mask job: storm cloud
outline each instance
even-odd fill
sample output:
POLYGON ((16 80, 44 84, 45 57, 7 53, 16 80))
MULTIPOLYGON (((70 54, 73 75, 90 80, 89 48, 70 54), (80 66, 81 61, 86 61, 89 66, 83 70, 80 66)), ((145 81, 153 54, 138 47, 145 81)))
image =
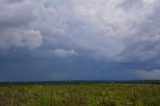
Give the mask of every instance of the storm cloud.
MULTIPOLYGON (((31 61, 30 68, 29 70, 40 70, 34 73, 31 72, 32 75, 40 73, 44 73, 48 69, 46 73, 46 80, 48 75, 52 75, 49 73, 56 73, 57 76, 65 76, 66 80, 71 77, 66 76, 75 76, 82 75, 76 73, 81 73, 95 77, 87 79, 97 79, 102 77, 105 72, 106 78, 113 75, 113 77, 108 79, 115 79, 116 73, 120 75, 119 79, 121 79, 125 76, 133 76, 133 79, 140 78, 137 74, 137 70, 159 70, 160 52, 160 2, 157 0, 133 0, 135 1, 126 0, 56 0, 0 0, 0 53, 1 61, 8 60, 17 61, 18 57, 24 61, 31 61), (42 70, 38 68, 31 68, 36 64, 42 65, 42 63, 36 60, 43 61, 47 60, 48 65, 44 66, 42 70), (134 68, 129 66, 122 65, 121 69, 111 68, 107 68, 111 66, 118 66, 121 64, 133 64, 134 68), (59 65, 52 65, 55 67, 68 66, 68 68, 53 69, 49 62, 53 62, 59 65), (103 66, 99 65, 97 67, 100 71, 91 71, 96 64, 100 64, 104 60, 103 66), (151 63, 153 67, 144 68, 146 63, 151 63), (81 61, 88 61, 92 60, 86 64, 80 65, 81 61), (66 61, 71 63, 66 65, 65 61, 66 61), (33 61, 39 62, 35 64, 33 61), (84 69, 80 69, 83 65, 84 69), (95 76, 99 74, 99 78, 95 76), (24 60, 27 58, 31 60, 24 60), (140 67, 137 63, 141 64, 140 67)), ((10 73, 11 69, 5 68, 5 62, 0 62, 0 73, 5 73, 1 75, 11 77, 10 73), (3 69, 7 70, 6 74, 3 69)), ((20 67, 14 64, 14 67, 20 67)), ((140 73, 145 73, 144 71, 140 71, 140 73)), ((147 75, 153 73, 148 72, 147 75)), ((80 76, 79 79, 84 78, 80 76)), ((72 78, 76 80, 76 77, 72 78)), ((16 68, 12 69, 16 70, 16 68)))

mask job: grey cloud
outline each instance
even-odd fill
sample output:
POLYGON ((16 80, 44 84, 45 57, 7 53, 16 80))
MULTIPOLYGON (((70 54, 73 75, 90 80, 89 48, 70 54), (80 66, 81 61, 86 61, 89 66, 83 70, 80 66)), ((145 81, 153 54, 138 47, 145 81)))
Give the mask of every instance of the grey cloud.
POLYGON ((158 14, 160 9, 160 2, 157 0, 86 0, 0 0, 0 81, 10 81, 43 80, 62 80, 87 79, 85 80, 94 79, 115 79, 158 79, 160 66, 160 31, 159 33, 160 25, 160 15, 158 14))
POLYGON ((0 26, 5 28, 6 27, 13 27, 22 26, 26 26, 30 23, 36 20, 33 19, 36 19, 38 12, 38 8, 35 7, 37 7, 36 4, 28 1, 29 2, 24 2, 16 4, 10 4, 0 3, 0 18, 1 16, 0 21, 0 26))
POLYGON ((126 61, 148 61, 154 59, 159 56, 160 51, 158 46, 160 41, 158 32, 159 30, 159 23, 160 19, 158 14, 159 5, 159 1, 153 0, 148 1, 146 0, 137 0, 133 1, 125 0, 111 0, 106 2, 106 0, 91 0, 71 0, 67 1, 59 0, 25 0, 22 2, 18 2, 13 4, 1 2, 1 9, 0 15, 5 18, 0 19, 0 28, 4 34, 1 34, 1 42, 4 42, 1 48, 7 46, 11 47, 11 44, 17 46, 12 46, 14 47, 31 47, 35 48, 40 46, 43 47, 46 45, 50 48, 56 49, 57 48, 64 48, 67 50, 79 50, 84 52, 88 52, 87 56, 91 56, 95 58, 104 58, 110 61, 119 61, 117 62, 126 61), (4 37, 6 33, 5 30, 12 32, 13 29, 18 30, 20 26, 22 31, 17 31, 17 35, 21 32, 26 33, 30 30, 38 35, 33 34, 26 36, 22 34, 21 36, 25 36, 25 39, 28 40, 28 43, 23 43, 24 40, 20 40, 20 43, 13 43, 15 37, 8 35, 8 38, 4 37), (30 37, 34 36, 34 40, 33 41, 38 43, 33 43, 30 37), (7 39, 7 41, 13 41, 11 42, 7 42, 3 39, 7 39), (17 44, 22 44, 22 46, 18 46, 17 44), (13 28, 8 28, 11 26, 13 28), (8 19, 5 17, 9 17, 8 19), (6 25, 7 27, 3 27, 6 25), (36 41, 36 39, 40 39, 36 41))
POLYGON ((17 28, 15 29, 11 28, 13 29, 3 30, 0 34, 1 34, 0 39, 0 49, 4 49, 6 50, 11 48, 12 47, 27 47, 31 49, 33 49, 40 46, 42 43, 42 39, 43 39, 39 31, 38 31, 31 29, 27 29, 29 30, 21 28, 17 29, 17 28))
POLYGON ((156 69, 154 70, 149 71, 145 70, 140 70, 136 71, 136 73, 139 78, 146 79, 160 79, 160 70, 158 69, 156 69))
POLYGON ((118 5, 116 6, 119 7, 120 7, 124 9, 124 11, 128 11, 134 8, 141 7, 143 3, 144 0, 124 0, 118 5))
POLYGON ((8 49, 12 48, 27 47, 31 49, 39 47, 42 44, 43 38, 40 31, 34 28, 32 24, 33 24, 38 14, 39 9, 38 11, 37 5, 34 2, 30 1, 19 2, 11 5, 9 1, 1 1, 0 6, 0 27, 0 49, 8 50, 8 49))

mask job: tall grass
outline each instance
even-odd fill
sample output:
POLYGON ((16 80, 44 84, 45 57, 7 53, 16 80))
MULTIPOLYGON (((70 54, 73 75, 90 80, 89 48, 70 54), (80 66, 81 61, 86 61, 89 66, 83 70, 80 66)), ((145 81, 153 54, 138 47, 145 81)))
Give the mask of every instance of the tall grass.
POLYGON ((0 106, 160 106, 160 85, 152 84, 135 84, 131 85, 127 84, 83 84, 76 85, 72 84, 40 84, 12 85, 8 84, 10 85, 0 85, 0 106))

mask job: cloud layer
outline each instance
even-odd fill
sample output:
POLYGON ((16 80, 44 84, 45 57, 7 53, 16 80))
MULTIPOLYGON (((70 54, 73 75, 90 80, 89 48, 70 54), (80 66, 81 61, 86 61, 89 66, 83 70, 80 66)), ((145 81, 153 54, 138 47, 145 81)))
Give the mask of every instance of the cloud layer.
POLYGON ((159 21, 160 21, 159 10, 159 1, 155 0, 137 0, 133 1, 123 0, 108 0, 110 1, 102 0, 99 1, 95 0, 75 0, 77 1, 71 0, 66 1, 60 0, 26 0, 22 1, 16 0, 12 1, 8 0, 1 0, 0 19, 0 38, 1 42, 0 49, 6 49, 16 47, 21 47, 36 48, 42 45, 47 45, 54 48, 58 46, 73 49, 83 50, 88 52, 97 57, 104 58, 111 61, 120 61, 137 60, 141 61, 150 60, 159 56, 160 50, 159 51, 160 34, 159 30, 160 26, 159 21))
MULTIPOLYGON (((86 57, 100 61, 104 60, 109 63, 142 63, 144 64, 152 62, 155 66, 159 64, 160 58, 160 1, 156 0, 98 0, 22 0, 0 0, 0 57, 10 57, 10 51, 15 50, 12 55, 17 56, 17 54, 26 55, 35 58, 39 57, 55 59, 54 57, 62 57, 65 59, 69 59, 64 57, 68 57, 74 59, 77 57, 78 59, 82 58, 85 59, 86 57), (3 54, 5 50, 5 54, 3 54)), ((137 65, 136 70, 139 69, 137 65)), ((124 70, 126 69, 124 66, 124 70)))

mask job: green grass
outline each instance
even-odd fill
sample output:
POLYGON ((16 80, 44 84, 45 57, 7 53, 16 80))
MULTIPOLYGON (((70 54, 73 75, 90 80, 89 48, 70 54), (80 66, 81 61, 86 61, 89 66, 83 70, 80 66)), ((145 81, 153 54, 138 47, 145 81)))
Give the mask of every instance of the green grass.
POLYGON ((152 84, 76 84, 25 84, 8 84, 4 85, 0 85, 0 106, 160 106, 160 85, 152 84))

